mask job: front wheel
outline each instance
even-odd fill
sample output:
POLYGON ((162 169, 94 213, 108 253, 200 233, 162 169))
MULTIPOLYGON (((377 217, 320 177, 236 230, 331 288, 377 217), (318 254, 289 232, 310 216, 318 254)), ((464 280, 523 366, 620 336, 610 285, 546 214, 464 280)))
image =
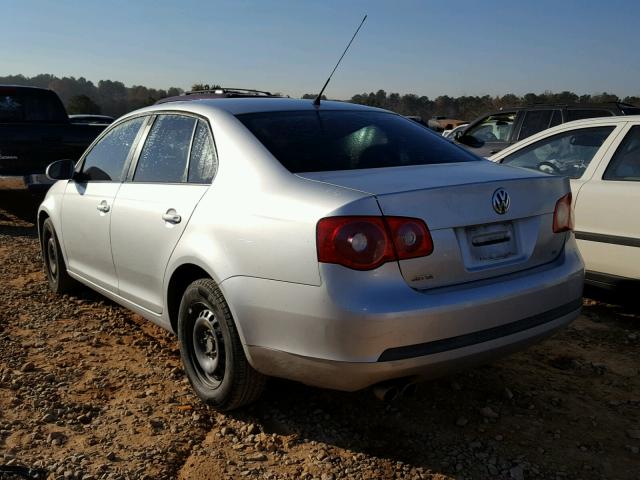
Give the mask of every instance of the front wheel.
POLYGON ((43 222, 42 233, 42 253, 44 264, 44 268, 50 288, 54 293, 61 294, 67 293, 73 290, 77 286, 77 282, 69 276, 53 225, 51 220, 48 218, 43 222))
POLYGON ((188 286, 184 294, 179 308, 178 333, 182 361, 189 380, 197 395, 205 402, 222 411, 232 410, 255 401, 264 389, 266 377, 253 369, 246 359, 236 327, 228 306, 217 284, 212 279, 199 279, 188 286))

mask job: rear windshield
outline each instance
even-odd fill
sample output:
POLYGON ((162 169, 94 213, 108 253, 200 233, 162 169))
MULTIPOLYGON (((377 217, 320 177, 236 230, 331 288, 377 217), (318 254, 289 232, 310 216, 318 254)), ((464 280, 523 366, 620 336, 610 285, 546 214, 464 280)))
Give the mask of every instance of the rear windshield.
POLYGON ((36 91, 32 92, 25 92, 16 90, 0 89, 0 122, 4 123, 23 122, 41 122, 64 123, 69 121, 63 106, 57 96, 52 93, 36 91))
POLYGON ((366 111, 340 111, 296 111, 243 114, 236 116, 286 168, 293 173, 359 169, 476 161, 480 159, 415 122, 391 113, 366 111))

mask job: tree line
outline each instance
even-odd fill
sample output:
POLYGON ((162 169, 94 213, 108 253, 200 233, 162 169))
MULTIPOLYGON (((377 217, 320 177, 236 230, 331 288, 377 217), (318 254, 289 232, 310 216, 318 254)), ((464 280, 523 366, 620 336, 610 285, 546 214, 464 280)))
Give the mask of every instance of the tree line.
MULTIPOLYGON (((546 91, 540 94, 530 93, 520 96, 511 93, 500 96, 467 96, 453 97, 444 95, 433 98, 412 94, 388 93, 382 89, 375 92, 357 94, 351 97, 350 102, 383 108, 405 115, 413 115, 428 119, 435 115, 464 120, 471 120, 487 111, 514 106, 539 103, 596 103, 620 101, 640 106, 640 97, 632 96, 621 98, 614 94, 606 93, 580 95, 567 91, 556 93, 546 91)), ((127 87, 122 82, 109 80, 100 80, 97 85, 83 77, 59 77, 49 74, 41 74, 31 77, 20 75, 0 76, 0 84, 27 85, 51 89, 60 96, 69 113, 104 114, 116 117, 133 110, 153 104, 159 99, 184 93, 181 88, 156 89, 138 85, 127 87)), ((191 90, 198 90, 220 88, 216 83, 193 83, 191 90)), ((316 94, 306 93, 302 98, 315 98, 316 94)))
POLYGON ((557 93, 546 91, 540 94, 528 93, 522 96, 511 94, 500 96, 468 96, 452 97, 445 95, 431 99, 425 96, 420 96, 413 94, 386 93, 383 89, 376 92, 365 93, 354 95, 349 102, 383 108, 405 115, 415 115, 427 119, 436 115, 469 121, 488 111, 509 107, 534 104, 548 103, 552 104, 622 102, 640 106, 640 97, 632 96, 621 98, 614 94, 607 93, 579 95, 568 91, 557 93))

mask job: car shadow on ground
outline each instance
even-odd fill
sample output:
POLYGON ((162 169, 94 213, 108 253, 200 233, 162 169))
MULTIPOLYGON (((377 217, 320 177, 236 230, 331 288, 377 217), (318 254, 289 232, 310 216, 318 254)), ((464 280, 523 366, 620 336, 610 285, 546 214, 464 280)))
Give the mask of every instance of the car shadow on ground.
MULTIPOLYGON (((624 319, 629 315, 636 315, 640 314, 640 297, 638 293, 640 290, 640 281, 632 283, 629 283, 620 288, 614 289, 605 289, 596 287, 589 285, 585 285, 584 292, 584 297, 597 301, 596 308, 600 311, 606 312, 609 316, 613 316, 617 315, 624 319)), ((585 305, 585 309, 592 308, 588 305, 585 305)))
MULTIPOLYGON (((415 393, 390 402, 379 401, 369 389, 352 393, 318 389, 283 380, 271 379, 265 396, 254 406, 229 415, 245 422, 256 422, 266 434, 292 435, 305 446, 313 461, 337 455, 362 461, 360 454, 384 460, 390 467, 391 471, 381 472, 379 478, 388 478, 399 466, 455 477, 464 471, 466 478, 511 478, 511 469, 517 475, 523 458, 533 461, 536 445, 528 435, 518 440, 513 434, 511 420, 500 418, 507 409, 511 415, 526 415, 531 399, 527 396, 513 397, 522 391, 522 385, 505 380, 505 371, 498 366, 488 365, 437 380, 418 384, 415 393), (308 451, 309 444, 318 446, 308 451)), ((526 385, 528 378, 519 379, 526 385)))
POLYGON ((38 208, 43 199, 43 195, 20 191, 0 191, 0 234, 15 237, 37 237, 37 231, 35 224, 38 208))

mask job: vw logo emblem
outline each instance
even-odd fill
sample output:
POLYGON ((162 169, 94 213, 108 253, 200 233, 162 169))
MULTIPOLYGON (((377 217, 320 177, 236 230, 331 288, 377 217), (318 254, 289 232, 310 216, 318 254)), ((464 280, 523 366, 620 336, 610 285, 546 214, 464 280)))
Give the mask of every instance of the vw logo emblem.
POLYGON ((493 193, 492 200, 492 205, 495 212, 501 215, 506 213, 510 206, 510 198, 508 193, 503 188, 499 188, 493 193))

